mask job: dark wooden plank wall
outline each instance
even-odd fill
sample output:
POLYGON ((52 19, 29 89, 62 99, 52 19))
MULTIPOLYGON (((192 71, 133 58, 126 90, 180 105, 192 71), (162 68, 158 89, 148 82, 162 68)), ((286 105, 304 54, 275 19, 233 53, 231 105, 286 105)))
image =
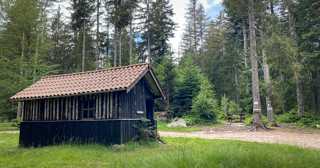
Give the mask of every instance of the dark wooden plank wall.
POLYGON ((36 147, 41 146, 45 146, 64 143, 69 143, 84 144, 89 143, 114 144, 118 144, 125 143, 131 140, 138 134, 137 128, 132 127, 142 121, 138 120, 94 120, 92 121, 45 121, 21 122, 20 135, 20 139, 19 144, 23 147, 28 147, 32 146, 36 147))
POLYGON ((47 121, 70 120, 81 120, 82 102, 85 100, 95 100, 95 119, 129 119, 146 118, 146 100, 153 100, 153 95, 146 82, 143 78, 130 90, 129 94, 125 91, 111 92, 85 95, 64 97, 42 99, 30 100, 25 101, 23 121, 47 121), (137 111, 144 111, 144 114, 138 114, 137 111))
POLYGON ((120 111, 120 118, 124 119, 128 118, 135 119, 142 118, 146 118, 146 100, 153 100, 153 95, 146 82, 143 78, 127 93, 125 91, 121 92, 119 92, 120 96, 119 95, 121 113, 120 111), (143 114, 138 114, 137 111, 142 111, 145 113, 143 114))
POLYGON ((95 119, 116 119, 120 118, 121 109, 119 99, 119 92, 108 92, 106 93, 102 93, 86 95, 52 98, 43 99, 29 100, 25 101, 25 106, 23 118, 23 121, 48 121, 71 120, 81 120, 82 104, 83 100, 95 100, 95 116, 94 114, 95 119))

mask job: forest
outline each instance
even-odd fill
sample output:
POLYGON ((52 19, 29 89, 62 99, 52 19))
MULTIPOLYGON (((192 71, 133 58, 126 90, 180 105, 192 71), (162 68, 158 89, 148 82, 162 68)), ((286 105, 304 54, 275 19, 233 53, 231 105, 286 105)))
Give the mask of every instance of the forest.
POLYGON ((225 119, 227 113, 255 115, 253 124, 257 127, 267 123, 274 125, 279 122, 296 122, 306 126, 315 127, 316 122, 320 120, 320 9, 320 0, 222 0, 223 8, 215 18, 209 17, 202 3, 198 0, 189 0, 184 14, 186 25, 179 25, 172 20, 175 14, 170 0, 7 0, 0 0, 0 121, 20 118, 24 104, 9 100, 12 96, 34 83, 44 76, 96 70, 146 62, 150 62, 168 99, 157 99, 155 106, 156 111, 169 111, 175 116, 186 118, 189 123, 212 123, 219 119, 225 119), (168 39, 175 37, 175 32, 178 27, 183 27, 183 32, 178 49, 173 49, 168 39), (67 3, 69 7, 64 7, 60 3, 67 3))

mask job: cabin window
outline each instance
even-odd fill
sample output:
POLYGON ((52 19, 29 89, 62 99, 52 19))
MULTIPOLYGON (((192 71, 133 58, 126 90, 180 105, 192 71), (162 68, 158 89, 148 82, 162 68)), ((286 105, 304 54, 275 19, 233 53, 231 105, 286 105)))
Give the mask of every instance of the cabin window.
POLYGON ((84 100, 82 106, 83 106, 82 111, 82 119, 94 119, 94 113, 95 107, 94 109, 95 105, 95 100, 84 100))

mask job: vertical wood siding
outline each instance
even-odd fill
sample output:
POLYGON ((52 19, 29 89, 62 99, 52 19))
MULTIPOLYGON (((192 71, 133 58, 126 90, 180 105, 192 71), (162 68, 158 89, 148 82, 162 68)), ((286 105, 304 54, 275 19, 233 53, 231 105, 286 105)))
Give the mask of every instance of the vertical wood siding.
POLYGON ((95 105, 94 120, 109 119, 132 119, 147 118, 146 113, 146 100, 153 100, 153 95, 146 82, 143 78, 130 90, 129 94, 125 92, 127 91, 110 92, 86 95, 52 98, 45 99, 29 100, 25 101, 25 107, 23 121, 40 121, 71 120, 81 120, 82 116, 82 102, 85 100, 94 100, 95 105), (137 111, 143 111, 143 114, 138 114, 137 111))
POLYGON ((137 128, 134 128, 133 125, 137 125, 142 121, 138 120, 98 120, 96 121, 66 121, 30 122, 21 122, 20 135, 19 142, 20 146, 25 147, 35 147, 46 146, 55 144, 68 143, 85 144, 90 143, 111 144, 118 144, 125 143, 133 139, 138 133, 137 128))

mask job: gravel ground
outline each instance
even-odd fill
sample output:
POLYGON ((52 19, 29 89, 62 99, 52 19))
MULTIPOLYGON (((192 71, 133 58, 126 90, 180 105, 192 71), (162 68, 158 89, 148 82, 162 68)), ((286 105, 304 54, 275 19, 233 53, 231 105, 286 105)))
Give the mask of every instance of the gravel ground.
POLYGON ((309 148, 315 148, 320 149, 320 134, 295 133, 283 132, 288 130, 285 128, 270 129, 266 132, 260 129, 258 132, 248 132, 249 127, 246 127, 240 123, 233 123, 231 124, 226 124, 225 123, 226 127, 214 128, 216 127, 210 128, 206 128, 201 131, 197 132, 189 133, 171 132, 167 132, 159 131, 160 136, 167 137, 196 137, 208 139, 228 139, 233 140, 250 141, 255 142, 274 143, 294 145, 301 147, 309 148))

